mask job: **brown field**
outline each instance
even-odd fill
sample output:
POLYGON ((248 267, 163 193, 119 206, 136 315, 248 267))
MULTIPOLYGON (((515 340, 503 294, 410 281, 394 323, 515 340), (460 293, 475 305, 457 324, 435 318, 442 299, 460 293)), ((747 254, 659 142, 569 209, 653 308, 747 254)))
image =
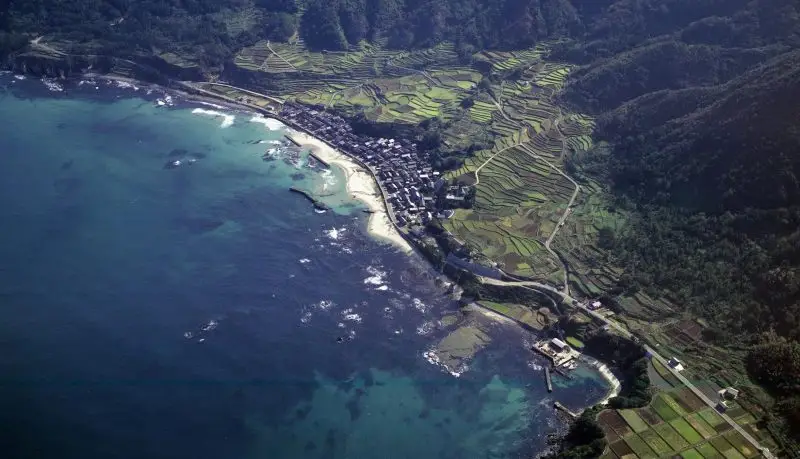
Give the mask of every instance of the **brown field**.
POLYGON ((659 424, 662 422, 661 418, 648 407, 645 407, 638 410, 638 414, 651 426, 659 424))
POLYGON ((609 445, 611 449, 617 456, 621 457, 635 453, 633 451, 630 447, 624 440, 619 440, 609 445))
POLYGON ((702 409, 706 406, 704 402, 697 397, 689 388, 685 387, 674 394, 676 396, 676 400, 681 406, 685 407, 687 412, 693 412, 698 411, 702 409))
POLYGON ((602 412, 599 416, 599 420, 600 424, 607 424, 616 431, 618 435, 623 437, 631 433, 632 431, 623 418, 615 411, 609 411, 611 410, 602 412))

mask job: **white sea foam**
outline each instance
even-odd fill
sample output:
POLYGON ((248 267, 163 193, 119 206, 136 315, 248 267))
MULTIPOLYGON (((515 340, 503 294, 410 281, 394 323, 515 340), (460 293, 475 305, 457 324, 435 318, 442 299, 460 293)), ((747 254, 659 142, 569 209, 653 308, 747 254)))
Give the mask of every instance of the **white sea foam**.
POLYGON ((42 78, 41 80, 42 82, 49 91, 54 92, 63 92, 64 90, 63 86, 54 80, 55 79, 42 78))
POLYGON ((527 364, 528 367, 535 371, 539 371, 543 370, 544 367, 543 367, 534 361, 528 361, 527 364))
POLYGON ((430 308, 430 306, 429 306, 424 303, 418 298, 413 298, 412 303, 413 307, 423 314, 427 313, 430 308))
POLYGON ((126 89, 133 89, 134 91, 138 91, 139 87, 129 82, 117 80, 114 80, 114 84, 119 88, 126 89))
POLYGON ((198 114, 224 118, 220 126, 222 128, 226 128, 232 125, 235 119, 235 116, 227 114, 212 110, 208 110, 200 108, 197 108, 192 111, 193 114, 198 114))
POLYGON ((208 102, 202 101, 195 101, 194 103, 207 106, 218 109, 222 110, 226 108, 220 105, 208 102))
POLYGON ((383 285, 376 287, 375 290, 380 291, 388 291, 389 289, 390 288, 386 285, 383 285))
POLYGON ((330 169, 325 169, 320 173, 320 177, 321 177, 323 181, 322 186, 322 191, 326 191, 334 187, 337 183, 336 177, 330 169))
POLYGON ((438 355, 432 350, 428 350, 430 351, 423 352, 423 356, 430 364, 441 367, 446 371, 453 376, 457 378, 461 376, 461 375, 469 368, 465 365, 456 370, 450 368, 442 362, 438 355))
POLYGON ((416 331, 417 335, 424 336, 429 334, 435 329, 436 325, 433 321, 427 321, 417 326, 416 331))
POLYGON ((325 233, 330 239, 334 240, 338 240, 341 236, 346 230, 347 229, 343 227, 338 229, 337 228, 333 228, 329 230, 326 230, 325 233))
POLYGON ((204 332, 208 332, 213 330, 218 326, 218 322, 215 320, 211 320, 200 329, 204 332))
POLYGON ((320 300, 314 307, 319 310, 325 311, 329 310, 336 304, 329 300, 320 300))
POLYGON ((305 264, 310 263, 311 260, 307 258, 303 258, 298 261, 302 264, 305 264))
POLYGON ((345 328, 346 325, 342 322, 338 322, 340 323, 337 323, 337 327, 340 328, 345 328))
POLYGON ((353 321, 357 323, 361 323, 362 322, 362 318, 359 314, 355 313, 352 313, 348 314, 344 314, 343 316, 344 320, 349 321, 353 321))
POLYGON ((250 122, 258 123, 264 125, 268 129, 272 131, 280 130, 286 126, 283 123, 277 120, 271 118, 267 118, 259 114, 255 114, 250 120, 250 122))
POLYGON ((301 317, 300 321, 305 324, 306 323, 310 322, 310 321, 312 317, 312 313, 310 312, 305 312, 301 317))
POLYGON ((382 271, 378 268, 373 266, 368 266, 366 269, 367 273, 371 275, 363 280, 363 284, 369 284, 379 286, 383 286, 385 283, 386 272, 382 271))
POLYGON ((183 334, 184 338, 189 339, 190 339, 195 335, 192 332, 188 331, 183 334))
POLYGON ((25 80, 26 78, 26 76, 24 75, 14 75, 14 78, 17 80, 25 80))

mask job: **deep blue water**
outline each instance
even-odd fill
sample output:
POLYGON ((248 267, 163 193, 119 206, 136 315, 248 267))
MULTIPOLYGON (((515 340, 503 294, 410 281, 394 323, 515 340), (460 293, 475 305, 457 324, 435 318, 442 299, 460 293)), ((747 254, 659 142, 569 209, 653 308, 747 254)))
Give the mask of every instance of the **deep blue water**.
POLYGON ((545 449, 545 436, 565 425, 550 408, 555 398, 576 409, 601 398, 606 385, 588 370, 553 394, 546 393, 536 357, 523 347, 531 337, 517 328, 480 317, 463 317, 422 262, 368 238, 360 205, 347 199, 340 174, 310 167, 304 156, 282 152, 274 162, 260 158, 284 133, 250 121, 252 115, 221 110, 236 117, 232 125, 222 128, 223 118, 192 112, 200 106, 181 102, 172 108, 155 107, 153 95, 96 84, 69 85, 69 94, 48 92, 40 82, 0 75, 0 260, 0 452, 9 458, 448 458, 521 457, 545 449), (457 379, 421 355, 464 324, 480 327, 492 340, 467 363, 470 369, 457 379), (286 191, 293 184, 328 193, 338 212, 317 215, 305 200, 286 191), (163 169, 174 158, 197 161, 175 169, 163 169))

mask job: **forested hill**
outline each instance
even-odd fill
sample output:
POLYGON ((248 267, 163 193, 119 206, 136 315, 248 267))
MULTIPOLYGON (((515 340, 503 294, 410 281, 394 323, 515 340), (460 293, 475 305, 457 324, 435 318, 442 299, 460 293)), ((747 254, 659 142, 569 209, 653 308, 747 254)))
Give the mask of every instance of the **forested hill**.
POLYGON ((633 211, 634 223, 625 233, 616 235, 613 253, 632 276, 631 289, 668 289, 677 300, 712 320, 718 329, 755 334, 772 329, 797 340, 800 326, 800 257, 798 225, 800 217, 800 105, 792 102, 800 98, 800 4, 792 0, 620 0, 597 14, 586 33, 587 38, 562 49, 560 55, 588 63, 574 74, 565 92, 565 100, 599 116, 597 136, 612 143, 612 153, 584 164, 589 170, 606 177, 614 189, 619 205, 633 211))
POLYGON ((6 11, 0 13, 0 45, 6 52, 34 37, 44 35, 50 40, 62 40, 104 52, 133 54, 169 51, 183 51, 195 55, 207 65, 219 64, 230 58, 235 51, 260 39, 284 41, 298 33, 308 46, 316 49, 341 50, 365 40, 381 43, 393 48, 426 47, 447 40, 455 43, 464 57, 479 49, 528 47, 545 38, 568 36, 583 29, 577 11, 569 0, 80 0, 4 0, 6 11))

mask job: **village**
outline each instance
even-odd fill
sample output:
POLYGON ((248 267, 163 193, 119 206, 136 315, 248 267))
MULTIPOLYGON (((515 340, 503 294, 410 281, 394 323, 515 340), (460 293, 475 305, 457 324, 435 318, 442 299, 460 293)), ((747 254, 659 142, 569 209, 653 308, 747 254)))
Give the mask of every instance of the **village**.
POLYGON ((400 227, 424 224, 436 218, 449 218, 453 213, 446 203, 456 207, 462 205, 469 191, 469 187, 461 186, 448 186, 438 171, 432 168, 429 154, 418 149, 416 144, 406 139, 395 139, 375 138, 356 134, 350 124, 345 119, 330 112, 314 110, 304 106, 286 103, 280 113, 281 117, 296 125, 301 126, 312 134, 359 161, 371 170, 379 182, 387 201, 390 218, 400 227), (437 195, 442 195, 443 199, 437 199, 437 195))

